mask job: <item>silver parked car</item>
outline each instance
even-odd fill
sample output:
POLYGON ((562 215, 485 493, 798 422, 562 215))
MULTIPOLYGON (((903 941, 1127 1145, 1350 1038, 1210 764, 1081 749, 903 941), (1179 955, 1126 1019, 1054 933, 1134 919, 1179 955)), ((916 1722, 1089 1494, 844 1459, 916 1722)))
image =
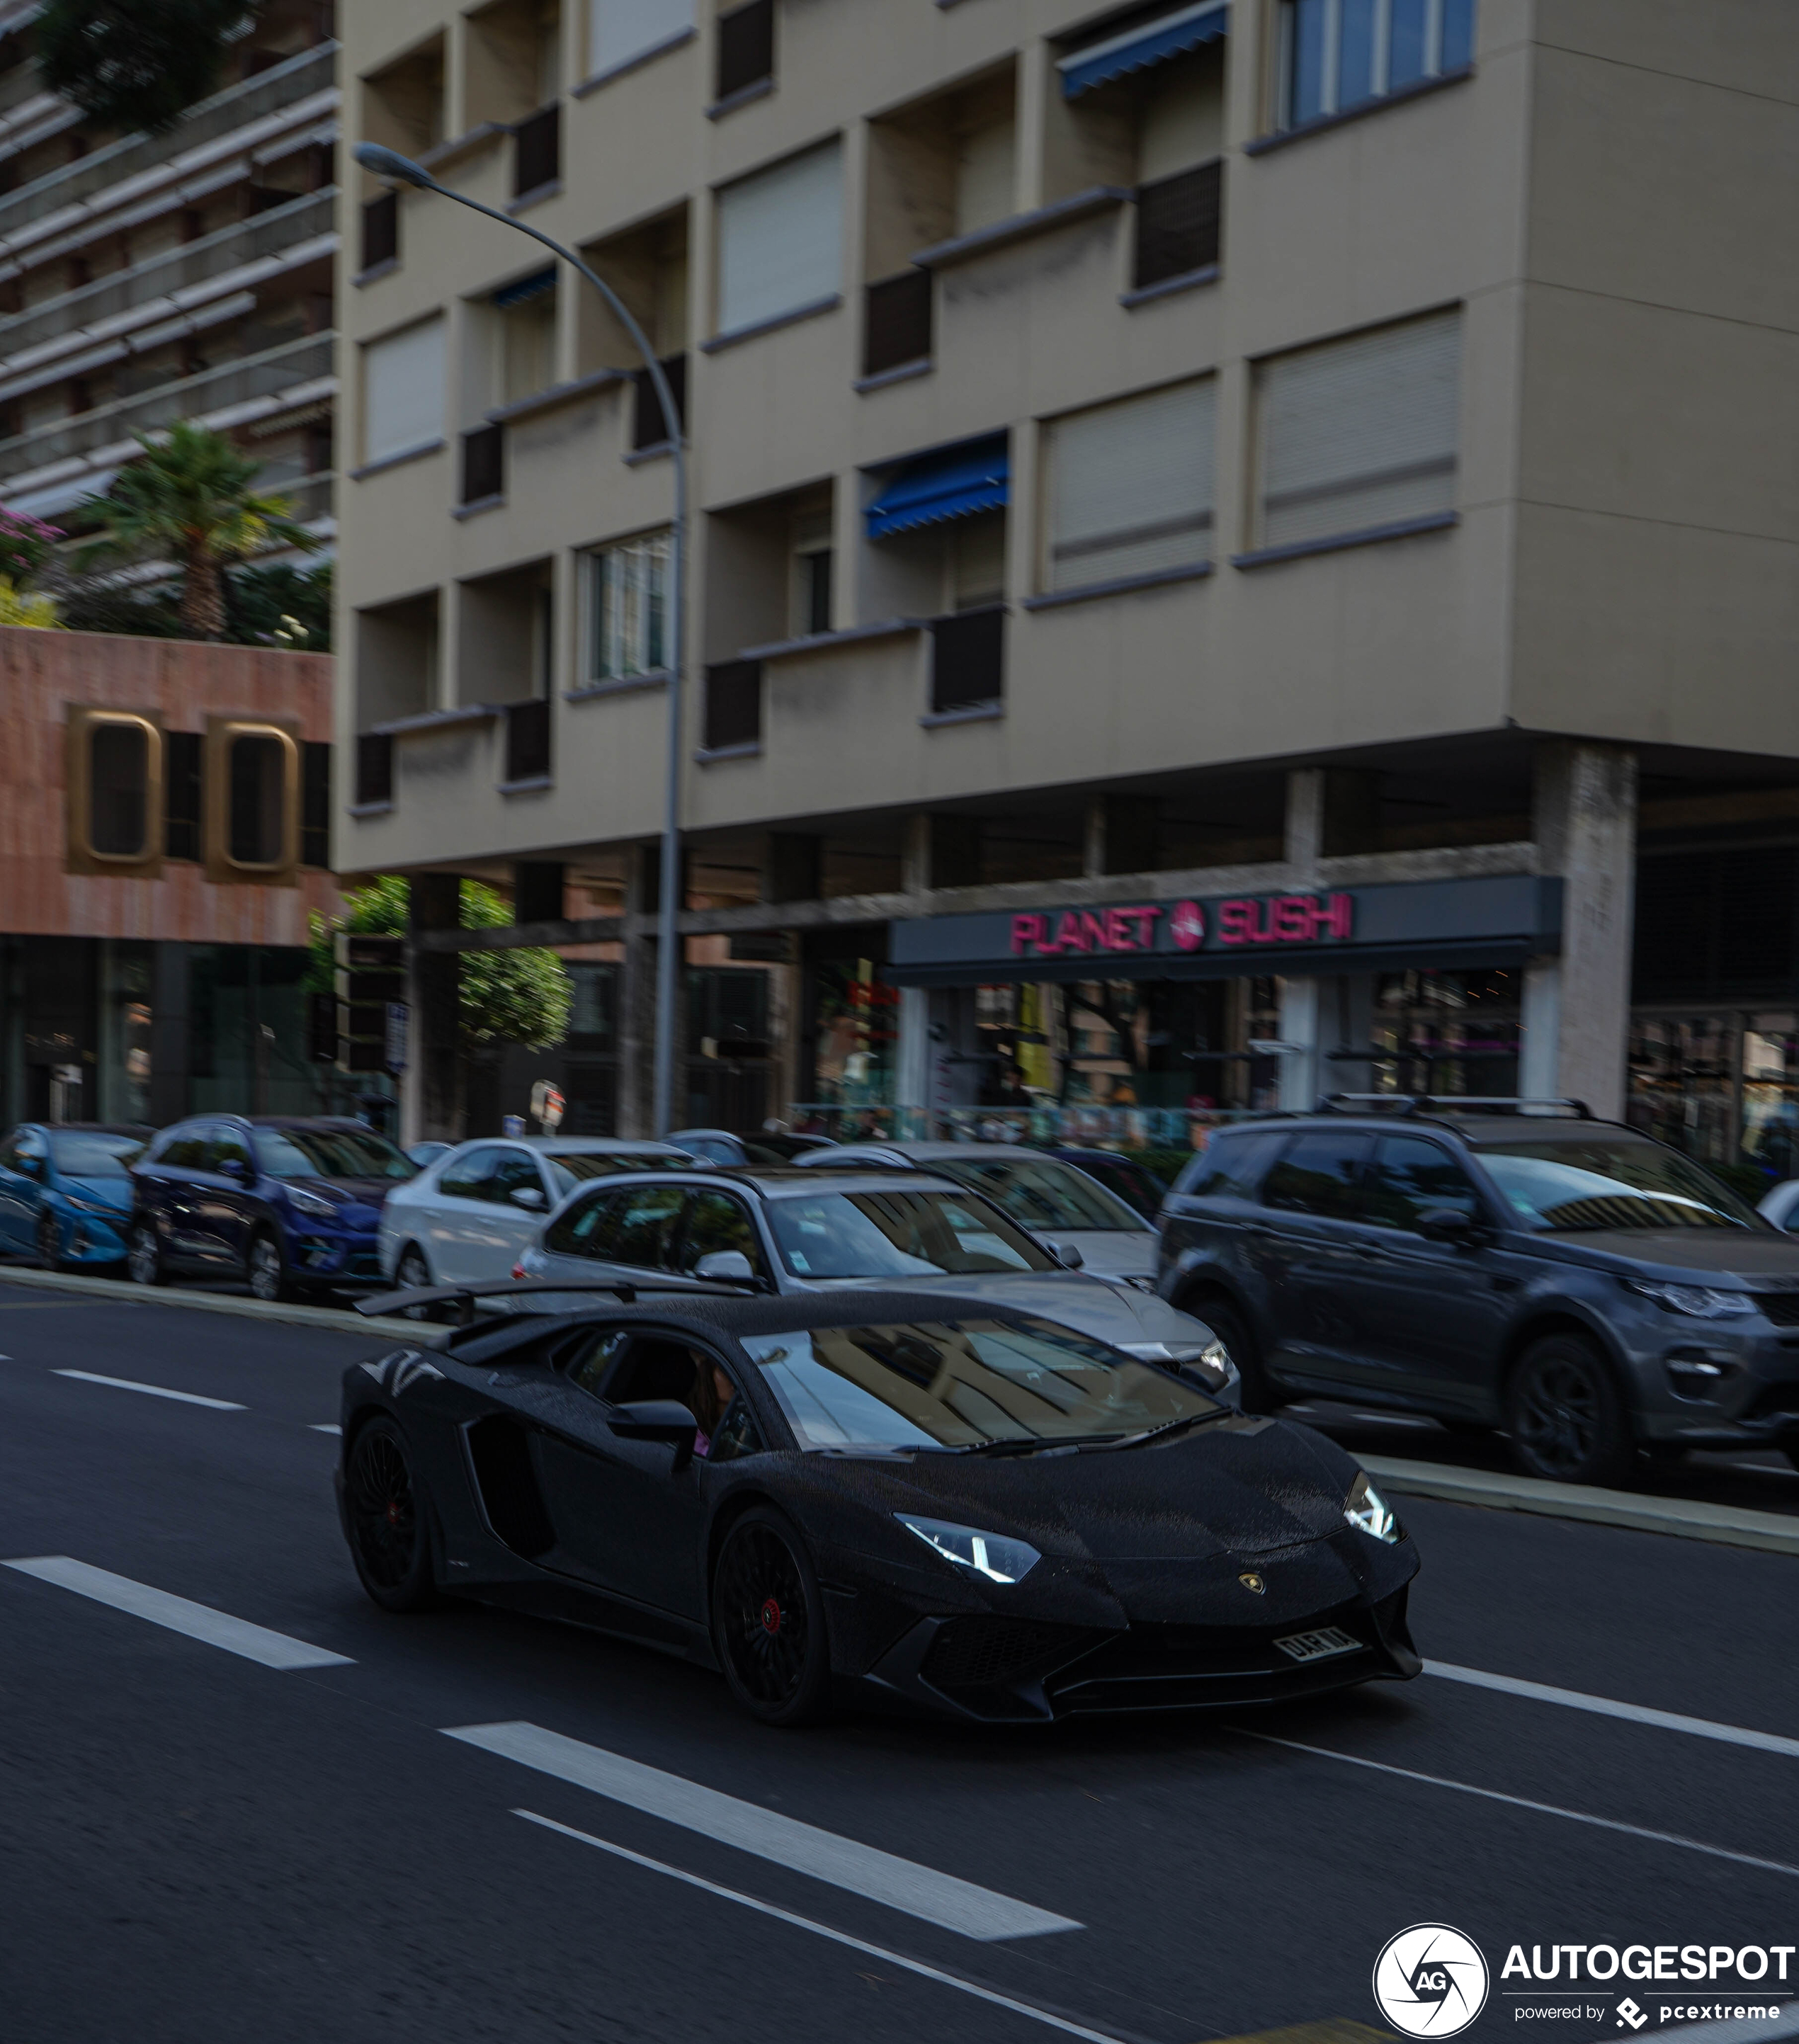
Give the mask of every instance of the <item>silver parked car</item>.
POLYGON ((379 1243, 382 1271, 397 1284, 408 1288, 507 1278, 548 1215, 580 1182, 664 1165, 693 1165, 690 1154, 668 1144, 601 1139, 539 1137, 471 1139, 429 1162, 418 1177, 395 1189, 406 1196, 390 1212, 382 1206, 379 1243))
POLYGON ((930 1171, 983 1193, 1014 1221, 1040 1236, 1052 1235, 1063 1248, 1077 1253, 1081 1266, 1100 1276, 1121 1278, 1148 1291, 1155 1289, 1159 1237, 1155 1225, 1083 1170, 1028 1147, 1001 1143, 963 1143, 935 1141, 882 1141, 843 1145, 809 1153, 798 1161, 807 1166, 825 1170, 883 1165, 930 1171))
POLYGON ((1139 1358, 1188 1370, 1211 1389, 1235 1394, 1236 1369, 1208 1326, 1140 1289, 1071 1268, 982 1196, 938 1175, 882 1168, 826 1174, 797 1166, 639 1173, 620 1182, 580 1187, 564 1201, 520 1261, 530 1278, 599 1279, 640 1276, 744 1282, 785 1295, 853 1286, 942 1292, 948 1300, 985 1299, 1053 1320, 1139 1358))

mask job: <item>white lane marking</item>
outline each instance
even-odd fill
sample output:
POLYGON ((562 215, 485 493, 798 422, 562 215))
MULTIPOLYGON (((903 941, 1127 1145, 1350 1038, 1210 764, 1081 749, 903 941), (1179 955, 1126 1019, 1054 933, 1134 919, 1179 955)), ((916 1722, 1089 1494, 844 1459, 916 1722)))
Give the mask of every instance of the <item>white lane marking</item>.
POLYGON ((54 1369, 49 1373, 61 1377, 215 1409, 238 1411, 248 1409, 240 1403, 228 1401, 136 1381, 68 1368, 54 1369))
POLYGON ((1423 1671, 1428 1674, 1513 1696, 1757 1750, 1799 1758, 1799 1739, 1663 1711, 1455 1665, 1425 1661, 1423 1671))
POLYGON ((353 1663, 350 1658, 63 1555, 7 1560, 2 1566, 270 1667, 283 1670, 353 1663))
POLYGON ((335 1423, 314 1423, 310 1425, 309 1430, 333 1435, 340 1435, 342 1431, 340 1424, 335 1423))
POLYGON ((940 1969, 788 1911, 758 1898, 721 1885, 521 1808, 512 1813, 526 1820, 647 1869, 662 1873, 685 1884, 977 1998, 1093 2044, 1122 2044, 1122 2040, 940 1969))
POLYGON ((1275 1746, 1429 1785, 1438 1787, 1651 1842, 1672 1846, 1759 1869, 1799 1877, 1799 1866, 1724 1849, 1705 1842, 1401 1767, 1342 1752, 1239 1728, 1241 1735, 1275 1746))
POLYGON ((988 1941, 1080 1929, 1074 1921, 610 1752, 520 1721, 445 1729, 446 1735, 608 1797, 611 1800, 978 1940, 988 1941))

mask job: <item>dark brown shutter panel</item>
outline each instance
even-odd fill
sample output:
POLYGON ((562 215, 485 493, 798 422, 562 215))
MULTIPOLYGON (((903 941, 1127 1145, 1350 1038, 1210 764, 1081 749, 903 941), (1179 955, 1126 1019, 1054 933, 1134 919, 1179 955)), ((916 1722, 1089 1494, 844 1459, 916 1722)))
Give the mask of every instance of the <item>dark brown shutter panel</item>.
POLYGON ((1133 284, 1137 290, 1217 265, 1220 259, 1223 163, 1218 160, 1140 187, 1137 194, 1137 230, 1133 284))
POLYGON ((933 280, 930 271, 914 267, 898 275, 868 285, 866 290, 863 374, 871 377, 930 357, 932 348, 933 280))

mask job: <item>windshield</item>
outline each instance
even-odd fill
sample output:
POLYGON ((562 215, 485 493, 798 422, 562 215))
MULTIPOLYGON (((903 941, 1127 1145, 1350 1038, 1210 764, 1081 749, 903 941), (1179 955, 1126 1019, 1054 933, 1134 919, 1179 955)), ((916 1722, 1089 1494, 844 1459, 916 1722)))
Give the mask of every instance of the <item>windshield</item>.
POLYGON ((1594 1139, 1591 1140, 1543 1140, 1481 1147, 1478 1154, 1520 1224, 1532 1229, 1558 1232, 1766 1227, 1747 1206, 1697 1165, 1675 1152, 1646 1140, 1594 1139))
POLYGON ((311 1177, 405 1180, 416 1176, 417 1167, 394 1145, 370 1129, 305 1128, 254 1130, 253 1139, 259 1166, 267 1175, 282 1179, 311 1177))
POLYGON ((127 1166, 142 1153, 143 1140, 129 1134, 85 1131, 82 1132, 52 1132, 48 1139, 51 1155, 59 1173, 70 1177, 89 1178, 125 1178, 127 1166))
POLYGON ((1059 1267, 1040 1247, 980 1199, 944 1193, 894 1192, 855 1193, 831 1193, 770 1200, 766 1210, 782 1257, 790 1271, 806 1279, 913 1278, 1055 1270, 1059 1267))
POLYGON ((576 1183, 623 1173, 663 1169, 686 1162, 684 1158, 668 1151, 636 1153, 621 1152, 560 1153, 545 1158, 559 1194, 566 1195, 576 1183))
POLYGON ((1008 1155, 1001 1156, 934 1160, 928 1166, 982 1192, 1013 1220, 1030 1228, 1051 1228, 1103 1231, 1142 1231, 1143 1220, 1114 1195, 1073 1168, 1054 1159, 1008 1155))
POLYGON ((1183 1381, 1048 1321, 1030 1319, 844 1327, 741 1338, 804 1448, 954 1448, 998 1443, 1117 1438, 1218 1412, 1216 1402, 1183 1381))

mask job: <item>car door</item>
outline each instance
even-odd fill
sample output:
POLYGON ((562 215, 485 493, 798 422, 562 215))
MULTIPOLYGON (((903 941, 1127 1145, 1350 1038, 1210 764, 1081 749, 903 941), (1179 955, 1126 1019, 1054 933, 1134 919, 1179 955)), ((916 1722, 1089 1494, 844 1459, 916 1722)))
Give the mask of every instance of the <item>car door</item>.
POLYGON ((34 1247, 36 1216, 40 1200, 44 1173, 48 1168, 48 1143, 40 1132, 28 1128, 15 1131, 0 1149, 0 1246, 16 1253, 34 1247))
POLYGON ((255 1192, 255 1170, 248 1146, 241 1131, 229 1123, 217 1124, 208 1140, 206 1183, 198 1197, 200 1230, 209 1243, 209 1253, 221 1264, 242 1264, 258 1220, 265 1220, 267 1211, 255 1192))
POLYGON ((526 1149, 504 1148, 493 1170, 483 1183, 481 1215, 473 1224, 471 1255, 481 1267, 471 1274, 482 1278, 509 1278, 520 1256, 535 1239, 554 1200, 539 1158, 526 1149))
POLYGON ((1363 1176, 1374 1144, 1371 1132, 1316 1128, 1294 1135, 1263 1180, 1255 1250, 1267 1304, 1269 1365, 1281 1378, 1325 1390, 1354 1381, 1359 1350, 1351 1281, 1359 1273, 1364 1200, 1363 1176))
POLYGON ((440 1283, 466 1283, 490 1273, 482 1269, 479 1235, 488 1210, 487 1187, 504 1154, 498 1144, 480 1144, 448 1161, 440 1171, 433 1194, 417 1206, 418 1226, 425 1238, 422 1243, 433 1278, 440 1283))
POLYGON ((187 1124, 157 1158, 153 1172, 144 1174, 146 1179, 154 1177, 157 1189, 156 1202, 167 1218, 165 1242, 173 1255, 187 1263, 212 1264, 216 1259, 209 1250, 202 1220, 203 1200, 209 1182, 207 1166, 213 1124, 199 1121, 187 1124))
POLYGON ((607 1416, 624 1403, 666 1398, 680 1403, 716 1428, 729 1400, 720 1401, 713 1385, 715 1370, 736 1389, 722 1358, 681 1330, 600 1328, 585 1329, 557 1362, 567 1396, 557 1420, 536 1439, 538 1472, 559 1551, 571 1570, 618 1597, 695 1623, 703 1619, 705 1604, 702 1543, 707 1458, 660 1443, 626 1439, 612 1431, 607 1416))
POLYGON ((752 1275, 770 1284, 769 1263, 752 1212, 745 1201, 734 1193, 710 1189, 688 1193, 674 1251, 674 1266, 681 1275, 696 1276, 701 1259, 711 1254, 736 1251, 746 1258, 752 1275))
POLYGON ((1463 1213, 1478 1230, 1490 1220, 1480 1194, 1455 1152, 1432 1137, 1408 1132, 1380 1136, 1367 1179, 1367 1227, 1363 1229, 1359 1270, 1353 1279, 1363 1381, 1420 1403, 1474 1411, 1489 1393, 1513 1294, 1520 1284, 1506 1253, 1493 1247, 1490 1235, 1461 1244, 1428 1239, 1418 1231, 1419 1217, 1434 1209, 1463 1213))

